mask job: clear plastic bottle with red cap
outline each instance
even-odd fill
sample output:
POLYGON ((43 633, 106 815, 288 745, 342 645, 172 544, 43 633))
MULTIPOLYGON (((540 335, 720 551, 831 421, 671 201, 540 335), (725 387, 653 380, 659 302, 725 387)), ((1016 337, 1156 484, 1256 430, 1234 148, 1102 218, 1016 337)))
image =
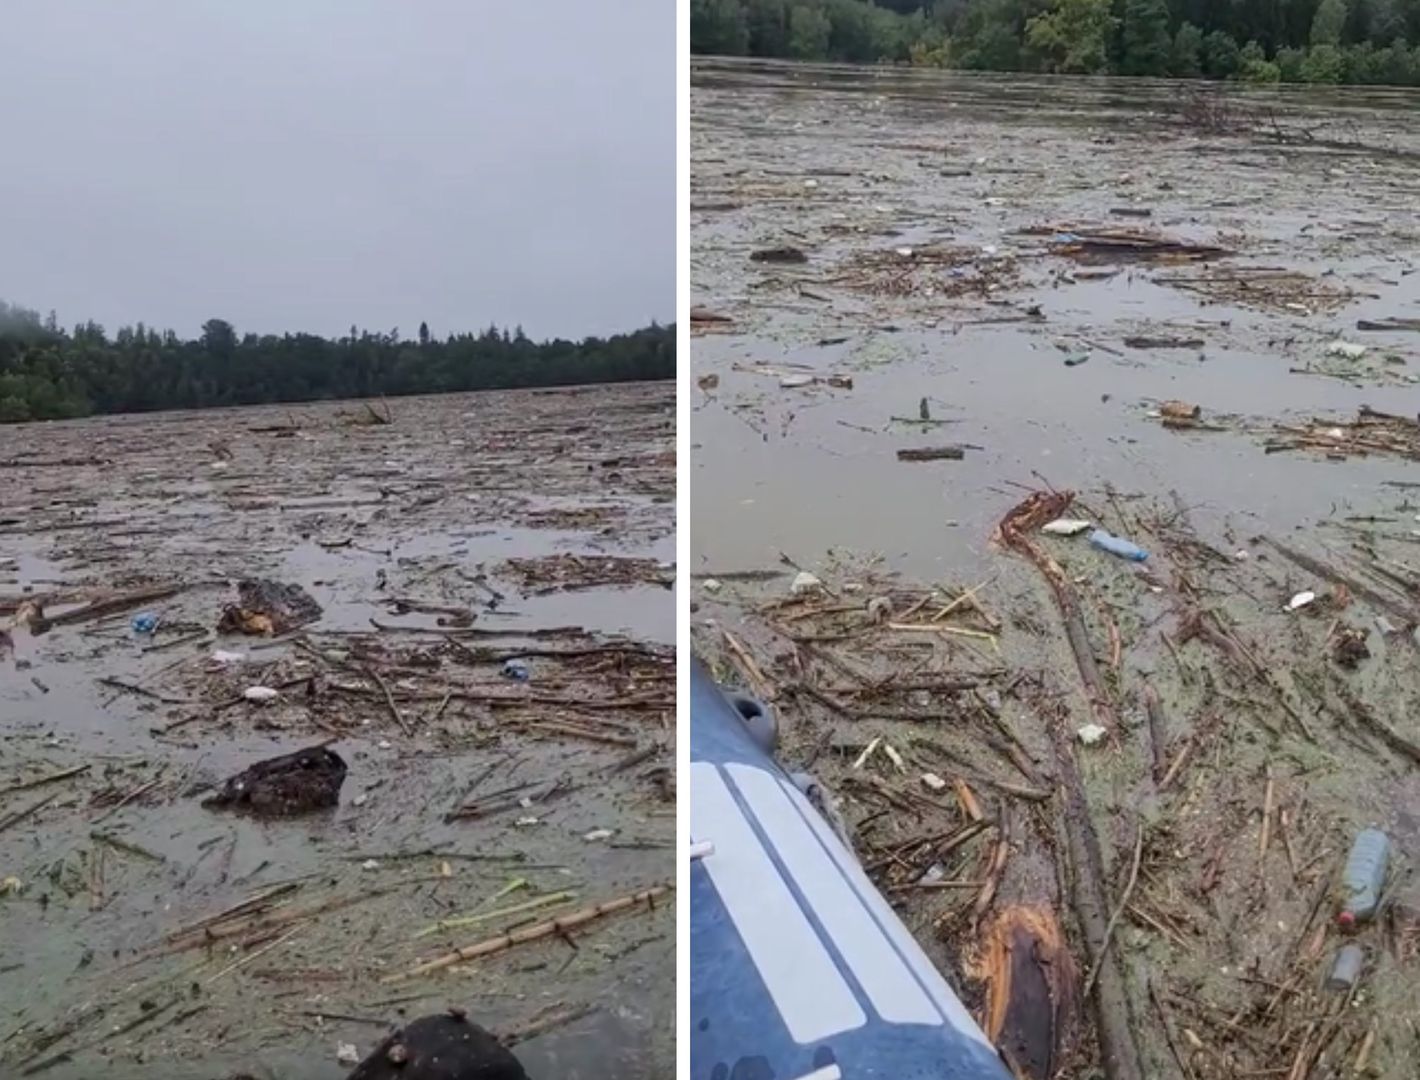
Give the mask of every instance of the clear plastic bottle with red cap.
POLYGON ((1343 893, 1342 908, 1337 920, 1341 926, 1349 928, 1373 918, 1379 906, 1388 868, 1390 845, 1388 835, 1376 828, 1365 828, 1357 835, 1347 859, 1343 874, 1343 893))

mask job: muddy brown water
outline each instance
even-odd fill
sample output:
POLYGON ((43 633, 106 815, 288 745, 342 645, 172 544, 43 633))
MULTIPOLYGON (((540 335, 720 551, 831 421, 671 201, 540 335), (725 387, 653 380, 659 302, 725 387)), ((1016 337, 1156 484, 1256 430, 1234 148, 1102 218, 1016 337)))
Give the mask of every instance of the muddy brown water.
POLYGON ((381 978, 455 946, 671 881, 675 810, 651 772, 672 762, 674 718, 670 707, 599 713, 620 741, 605 743, 520 726, 562 714, 453 702, 435 715, 439 685, 471 680, 489 694, 595 695, 608 686, 596 670, 532 656, 526 688, 500 678, 497 663, 474 664, 441 637, 435 614, 397 613, 389 599, 404 596, 470 610, 490 637, 458 638, 471 649, 613 644, 657 650, 673 668, 674 593, 658 581, 564 591, 523 588, 504 560, 565 555, 644 558, 674 574, 674 388, 668 383, 395 400, 391 426, 355 426, 342 403, 134 416, 0 428, 0 597, 171 582, 186 586, 177 596, 35 637, 17 627, 14 654, 0 660, 0 787, 87 764, 75 778, 0 796, 0 819, 57 796, 0 835, 0 877, 16 879, 0 902, 0 1050, 6 1076, 52 1061, 37 1076, 340 1078, 339 1044, 367 1051, 392 1023, 457 1004, 490 1029, 513 1032, 556 1012, 591 1007, 590 1014, 522 1041, 517 1050, 533 1076, 666 1076, 673 1060, 674 925, 670 900, 432 976, 386 985, 381 978), (293 645, 213 634, 234 579, 259 575, 302 585, 325 611, 304 633, 319 648, 395 658, 389 681, 415 734, 406 737, 377 697, 300 698, 212 711, 233 689, 294 673, 305 663, 293 645), (257 760, 331 738, 350 768, 337 810, 281 822, 203 810, 198 790, 257 760), (144 951, 175 930, 291 880, 295 905, 359 898, 270 940, 144 959, 144 951), (446 822, 443 816, 467 796, 561 776, 578 785, 564 798, 446 822), (493 911, 565 889, 572 901, 416 938, 441 918, 493 911), (143 608, 163 618, 155 637, 133 634, 128 619, 143 608), (246 654, 237 670, 212 671, 207 660, 217 647, 246 654), (612 772, 633 745, 649 751, 640 766, 612 772), (38 1041, 72 1023, 74 1033, 39 1050, 38 1041), (528 636, 559 626, 577 629, 568 639, 528 636), (114 678, 167 700, 98 682, 114 678))
POLYGON ((1337 505, 1375 501, 1381 480, 1411 477, 1409 463, 1380 460, 1333 463, 1260 453, 1256 441, 1229 434, 1173 434, 1145 415, 1158 399, 1183 398, 1214 414, 1275 418, 1353 413, 1360 404, 1413 415, 1420 367, 1420 334, 1358 334, 1355 320, 1416 313, 1420 298, 1420 134, 1412 123, 1420 96, 1400 91, 1231 93, 1295 128, 1375 147, 1351 150, 1274 145, 1261 138, 1215 138, 1175 124, 1178 85, 1145 81, 1037 80, 701 61, 694 67, 692 205, 692 223, 692 301, 736 318, 730 332, 694 340, 693 375, 719 374, 720 390, 693 396, 694 546, 703 565, 728 568, 833 544, 891 553, 903 568, 930 575, 972 550, 1012 498, 1000 485, 1040 474, 1061 487, 1108 480, 1122 491, 1179 491, 1201 513, 1240 515, 1278 528, 1311 525, 1337 505), (1018 235, 1021 228, 1069 222, 1155 227, 1175 235, 1236 237, 1237 265, 1279 265, 1319 274, 1376 297, 1311 315, 1199 303, 1194 295, 1152 280, 1180 269, 1125 268, 1111 281, 1058 282, 1070 263, 1034 257, 1042 238, 1018 235), (928 242, 996 249, 978 262, 1018 258, 1028 281, 990 295, 1001 306, 922 295, 875 297, 834 285, 853 253, 921 247, 928 242), (1326 346, 1341 336, 1397 357, 1385 381, 1288 374, 1288 369, 1322 361, 1326 346), (774 378, 733 370, 755 362, 853 374, 854 390, 782 390, 774 378), (900 465, 896 448, 940 443, 973 444, 964 462, 900 465), (1202 338, 1198 350, 1127 349, 1122 337, 1161 330, 1202 338), (805 248, 811 261, 782 271, 749 262, 751 250, 784 244, 805 248), (891 418, 916 416, 922 397, 947 425, 920 432, 891 418), (1037 305, 1045 322, 980 324, 1037 305), (1147 222, 1108 215, 1121 205, 1151 209, 1147 222), (1088 354, 1087 363, 1067 368, 1065 357, 1088 354))
MULTIPOLYGON (((1416 416, 1420 334, 1361 332, 1356 321, 1420 314, 1420 95, 1406 91, 1209 88, 1222 113, 1249 120, 1226 133, 1184 122, 1178 85, 1145 81, 1021 78, 707 60, 692 66, 692 302, 726 318, 692 338, 691 378, 713 384, 691 392, 693 643, 735 679, 718 627, 735 626, 770 671, 794 672, 783 637, 766 633, 758 610, 783 595, 790 575, 755 585, 734 572, 785 568, 785 556, 839 588, 893 573, 904 584, 978 585, 1007 625, 997 660, 1011 670, 1047 668, 1066 686, 1078 681, 1050 596, 1033 567, 992 547, 993 527, 1032 488, 1076 489, 1111 528, 1185 511, 1199 537, 1236 561, 1230 569, 1187 568, 1203 586, 1198 601, 1225 614, 1299 694, 1325 680, 1326 618, 1288 619, 1281 609, 1295 590, 1328 587, 1258 543, 1269 535, 1331 562, 1380 553, 1415 579, 1419 470, 1405 457, 1263 452, 1273 424, 1355 416, 1361 406, 1416 416), (1145 229, 1230 249, 1232 256, 1207 263, 1077 262, 1050 252, 1052 237, 1093 228, 1145 229), (1170 277, 1300 273, 1290 295, 1232 290, 1209 298, 1170 277), (1198 404, 1217 431, 1170 431, 1156 409, 1170 398, 1198 404), (962 461, 900 462, 898 449, 965 444, 962 461), (1123 340, 1136 334, 1201 339, 1189 348, 1133 348, 1123 340), (798 247, 807 260, 790 266, 750 260, 756 249, 798 247), (1338 339, 1368 347, 1358 362, 1327 352, 1338 339), (937 268, 919 261, 935 248, 959 253, 937 268), (828 374, 850 376, 851 389, 826 385, 828 374), (914 424, 924 398, 935 425, 914 424)), ((1147 979, 1173 981, 1230 1013, 1244 1008, 1240 973, 1266 967, 1291 946, 1313 895, 1274 878, 1267 902, 1254 894, 1263 774, 1271 768, 1298 814, 1297 859, 1333 868, 1358 826, 1379 821, 1397 838, 1395 896, 1405 892, 1419 847, 1414 767, 1354 732, 1314 731, 1317 741, 1265 735, 1270 705, 1232 703, 1226 728, 1178 804, 1138 803, 1136 750, 1085 756, 1085 778, 1113 892, 1125 878, 1135 812, 1168 833, 1145 890, 1191 928, 1185 952, 1136 922, 1120 939, 1147 1075, 1178 1075, 1148 1002, 1147 979), (1190 908, 1206 859, 1226 851, 1221 891, 1190 908)), ((1113 611, 1127 643, 1120 684, 1127 724, 1141 723, 1137 689, 1149 678, 1186 732, 1200 699, 1177 679, 1155 631, 1173 631, 1175 551, 1153 550, 1153 579, 1079 542, 1048 544, 1094 606, 1113 611)), ((1370 1066, 1389 1078, 1413 1075, 1417 969, 1372 943, 1377 966, 1357 1001, 1380 1015, 1370 1066)), ((1370 659, 1343 679, 1406 737, 1420 741, 1420 674, 1411 642, 1369 630, 1370 659)), ((789 757, 843 743, 848 757, 819 764, 830 781, 854 775, 845 763, 877 735, 906 746, 917 728, 803 711, 801 698, 784 711, 789 757)), ((957 961, 967 942, 939 939, 932 901, 903 904, 908 923, 963 990, 957 961)), ((1040 762, 1051 752, 1027 709, 1012 713, 1040 762)), ((1179 1020, 1215 1048, 1229 1035, 1193 1012, 1179 1020)), ((1291 1067, 1294 1040, 1284 1061, 1246 1050, 1248 1068, 1291 1067)), ((1344 614, 1367 628, 1380 612, 1362 601, 1344 614)), ((1205 1048, 1195 1053, 1198 1075, 1220 1075, 1205 1048)), ((1360 1031, 1328 1052, 1357 1057, 1360 1031)))

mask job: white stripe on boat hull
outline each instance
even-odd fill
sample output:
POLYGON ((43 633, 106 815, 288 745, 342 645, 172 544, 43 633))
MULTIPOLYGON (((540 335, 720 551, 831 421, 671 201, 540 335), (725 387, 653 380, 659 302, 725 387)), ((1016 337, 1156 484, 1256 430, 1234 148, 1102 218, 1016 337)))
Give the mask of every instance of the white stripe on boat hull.
POLYGON ((700 860, 722 901, 791 1037, 802 1045, 816 1042, 867 1023, 865 1013, 763 847, 716 767, 709 762, 691 763, 691 836, 713 840, 714 852, 700 860))

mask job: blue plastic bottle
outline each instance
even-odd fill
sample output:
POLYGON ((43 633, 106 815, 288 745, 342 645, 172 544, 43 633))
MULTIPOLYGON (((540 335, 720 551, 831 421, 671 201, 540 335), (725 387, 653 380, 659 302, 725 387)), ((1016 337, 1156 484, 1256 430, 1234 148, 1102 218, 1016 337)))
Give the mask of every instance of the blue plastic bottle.
POLYGON ((1129 541, 1111 534, 1101 529, 1096 529, 1090 534, 1089 541, 1095 547, 1130 561, 1144 561, 1148 557, 1146 551, 1129 541))

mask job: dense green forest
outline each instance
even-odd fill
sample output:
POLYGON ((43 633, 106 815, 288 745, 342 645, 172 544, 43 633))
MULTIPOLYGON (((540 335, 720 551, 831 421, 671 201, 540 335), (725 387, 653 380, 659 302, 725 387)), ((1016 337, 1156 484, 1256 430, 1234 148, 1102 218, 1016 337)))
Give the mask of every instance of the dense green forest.
POLYGON ((0 302, 0 423, 167 409, 674 378, 676 370, 675 327, 654 326, 601 340, 533 342, 519 330, 453 334, 439 341, 421 323, 416 340, 402 340, 398 331, 370 332, 351 327, 349 335, 334 340, 311 334, 239 335, 231 323, 215 318, 204 324, 200 338, 185 341, 171 331, 159 332, 140 324, 118 330, 112 339, 93 321, 68 331, 60 327, 53 313, 44 320, 35 312, 0 302))
POLYGON ((1158 76, 1286 82, 1420 85, 1420 0, 934 0, 717 0, 691 0, 691 46, 695 53, 871 63, 894 62, 978 70, 1158 76))

